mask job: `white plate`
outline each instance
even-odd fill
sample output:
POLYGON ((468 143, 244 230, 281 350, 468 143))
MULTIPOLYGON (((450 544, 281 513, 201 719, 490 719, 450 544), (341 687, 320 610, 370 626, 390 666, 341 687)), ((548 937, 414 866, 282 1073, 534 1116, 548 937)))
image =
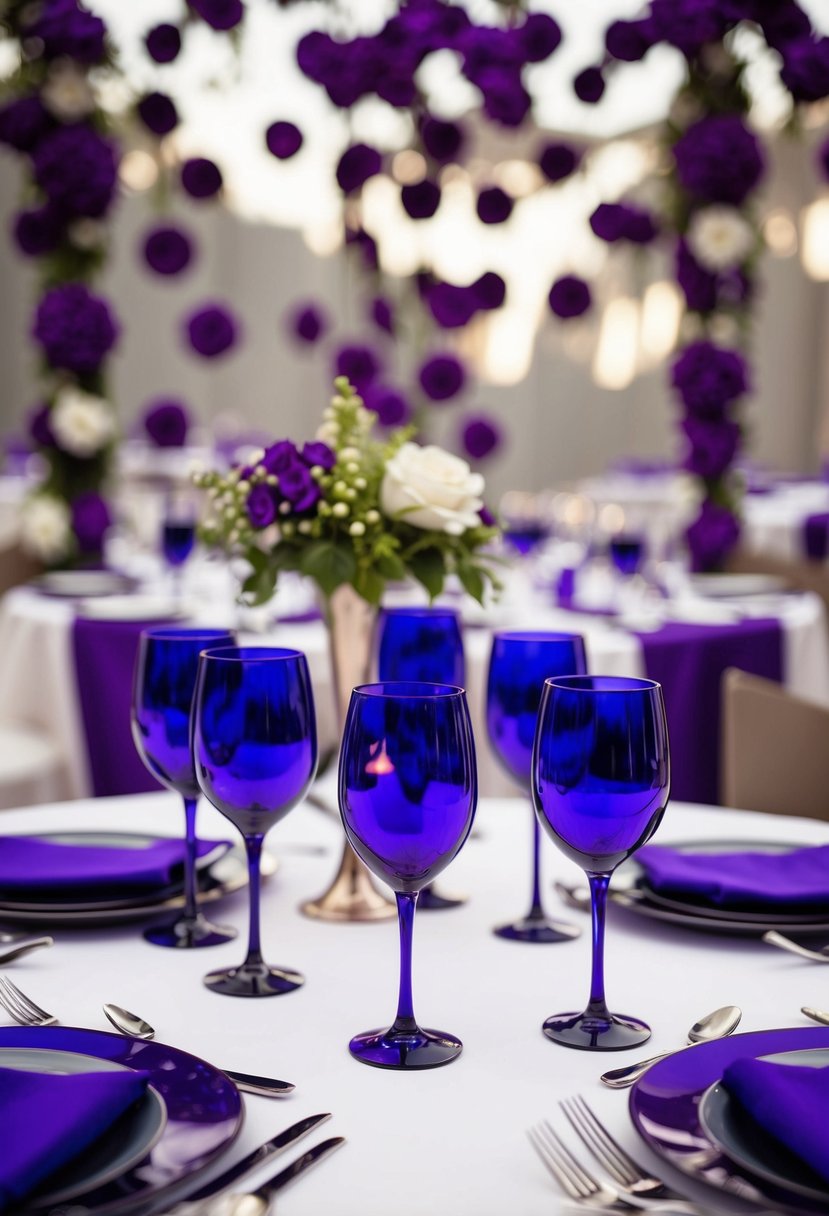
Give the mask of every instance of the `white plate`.
POLYGON ((82 600, 77 607, 77 614, 88 619, 135 621, 144 620, 148 621, 179 620, 185 615, 183 608, 171 600, 159 597, 132 595, 122 595, 99 600, 82 600))
POLYGON ((695 594, 708 598, 734 597, 763 594, 771 594, 785 590, 786 586, 785 580, 775 575, 759 573, 711 573, 691 576, 690 583, 695 594))
POLYGON ((111 570, 62 570, 46 572, 32 581, 32 585, 43 594, 61 598, 77 598, 123 594, 136 585, 130 577, 111 570))

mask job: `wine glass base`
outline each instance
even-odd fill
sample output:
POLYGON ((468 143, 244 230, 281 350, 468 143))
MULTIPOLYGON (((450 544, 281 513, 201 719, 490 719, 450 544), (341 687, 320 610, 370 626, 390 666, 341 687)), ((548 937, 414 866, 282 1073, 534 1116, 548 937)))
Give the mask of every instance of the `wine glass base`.
POLYGON ((349 1050, 353 1057, 361 1062, 375 1067, 400 1070, 428 1069, 445 1065, 457 1057, 462 1051, 462 1042, 453 1035, 424 1028, 419 1028, 411 1033, 393 1033, 390 1029, 367 1032, 354 1037, 349 1043, 349 1050))
POLYGON ((163 947, 185 949, 208 947, 223 944, 237 938, 237 930, 229 926, 219 926, 211 923, 200 913, 194 920, 179 919, 154 925, 145 930, 143 936, 150 943, 163 947))
POLYGON ((565 922, 549 920, 545 917, 526 917, 516 922, 496 927, 492 930, 493 934, 505 940, 537 944, 548 944, 577 939, 582 934, 581 927, 565 922))
POLYGON ((585 1012, 553 1015, 545 1021, 542 1028, 544 1035, 554 1042, 576 1049, 603 1051, 620 1051, 640 1046, 651 1037, 651 1029, 644 1021, 625 1015, 610 1014, 608 1018, 585 1012))
POLYGON ((468 897, 461 895, 454 896, 440 893, 433 885, 429 885, 421 889, 418 898, 417 910, 444 910, 462 906, 468 901, 468 897))
POLYGON ((306 980, 302 974, 289 969, 269 966, 265 964, 250 967, 243 964, 237 967, 216 970, 203 977, 203 983, 212 991, 224 995, 240 997, 268 997, 281 995, 292 992, 302 986, 306 980))

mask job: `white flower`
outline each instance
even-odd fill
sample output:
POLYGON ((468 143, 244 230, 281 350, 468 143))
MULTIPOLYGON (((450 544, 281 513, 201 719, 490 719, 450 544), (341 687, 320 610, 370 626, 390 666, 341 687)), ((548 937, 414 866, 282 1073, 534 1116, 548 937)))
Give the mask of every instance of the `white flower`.
POLYGON ((51 563, 63 557, 69 548, 71 530, 69 509, 63 500, 48 494, 37 494, 25 501, 21 509, 20 526, 21 544, 26 551, 44 562, 51 563))
POLYGON ((732 268, 741 264, 751 252, 756 242, 755 230, 737 209, 723 205, 712 205, 696 212, 691 221, 687 236, 689 248, 697 261, 706 269, 715 272, 732 268))
POLYGON ((84 73, 71 60, 60 60, 53 64, 41 93, 43 103, 53 116, 64 122, 73 122, 85 117, 95 109, 95 97, 84 73))
POLYGON ((112 410, 105 400, 69 386, 61 391, 51 412, 49 422, 60 447, 71 454, 82 457, 92 456, 107 444, 114 434, 115 424, 112 410))
POLYGON ((434 445, 422 446, 405 442, 388 463, 380 491, 380 505, 389 517, 405 511, 399 518, 415 527, 458 535, 479 524, 484 480, 481 475, 472 472, 467 462, 434 445))

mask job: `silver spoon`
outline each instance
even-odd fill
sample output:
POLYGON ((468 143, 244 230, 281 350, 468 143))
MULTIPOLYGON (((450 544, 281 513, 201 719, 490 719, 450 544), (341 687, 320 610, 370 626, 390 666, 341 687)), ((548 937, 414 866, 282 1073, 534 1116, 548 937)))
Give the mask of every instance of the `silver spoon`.
POLYGON ((0 951, 0 966, 27 954, 36 949, 54 945, 54 939, 49 935, 20 941, 0 951))
MULTIPOLYGON (((702 1018, 692 1026, 688 1033, 688 1043, 693 1044, 711 1041, 730 1035, 737 1027, 741 1019, 741 1010, 735 1006, 727 1006, 716 1010, 702 1018)), ((630 1086, 656 1062, 674 1053, 666 1052, 634 1064, 606 1072, 600 1078, 602 1082, 612 1088, 624 1088, 630 1086)))
POLYGON ((825 1025, 829 1025, 829 1012, 824 1011, 811 1007, 802 1007, 801 1011, 804 1015, 818 1023, 825 1025))
POLYGON ((762 941, 788 951, 800 957, 816 962, 829 963, 829 953, 825 948, 814 950, 804 946, 776 931, 769 931, 763 935, 762 941))

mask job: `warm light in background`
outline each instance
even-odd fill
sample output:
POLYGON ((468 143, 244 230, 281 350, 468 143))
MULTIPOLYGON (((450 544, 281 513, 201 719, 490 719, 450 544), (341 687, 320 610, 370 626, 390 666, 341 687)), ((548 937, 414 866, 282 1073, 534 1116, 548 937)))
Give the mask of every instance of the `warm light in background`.
POLYGON ((613 390, 623 390, 634 380, 637 368, 640 307, 638 301, 626 296, 620 296, 610 301, 606 307, 602 319, 592 371, 594 380, 598 386, 613 390))
POLYGON ((804 208, 801 214, 801 260, 806 273, 813 279, 819 281, 829 280, 829 197, 825 197, 804 208))
POLYGON ((797 229, 789 212, 783 208, 779 208, 770 212, 763 225, 763 235, 767 246, 771 253, 779 257, 789 257, 796 253, 798 245, 797 229))
POLYGON ((127 189, 137 192, 142 192, 151 188, 156 183, 158 176, 158 167, 155 158, 145 151, 136 149, 126 153, 120 162, 119 171, 120 179, 127 189))
POLYGON ((683 309, 682 295, 676 285, 666 280, 660 280, 649 285, 643 296, 640 339, 641 357, 640 363, 643 370, 656 365, 672 351, 676 343, 683 309))

